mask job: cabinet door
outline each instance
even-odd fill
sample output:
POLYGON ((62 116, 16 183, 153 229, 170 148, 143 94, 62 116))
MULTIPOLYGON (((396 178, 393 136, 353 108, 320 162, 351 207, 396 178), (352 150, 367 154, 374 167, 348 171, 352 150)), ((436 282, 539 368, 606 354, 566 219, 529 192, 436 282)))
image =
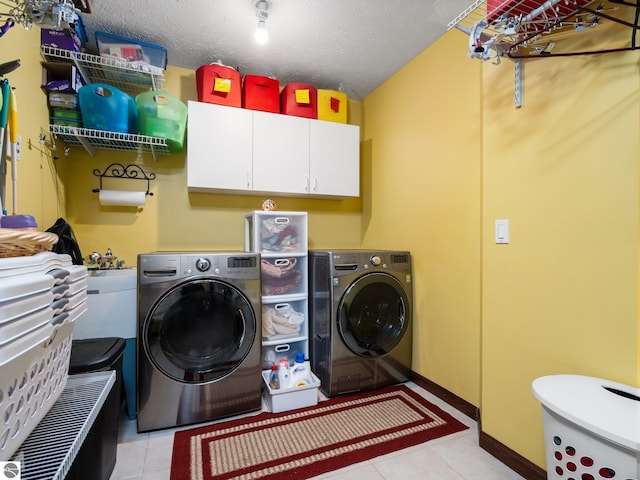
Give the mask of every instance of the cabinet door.
POLYGON ((298 193, 306 193, 309 186, 309 120, 298 117, 255 111, 254 115, 253 158, 253 190, 258 191, 293 194, 298 193))
POLYGON ((310 194, 359 197, 360 158, 359 151, 359 126, 323 121, 311 121, 310 126, 310 194))
POLYGON ((187 171, 188 187, 192 191, 223 190, 252 190, 252 112, 237 108, 190 101, 188 105, 187 171))

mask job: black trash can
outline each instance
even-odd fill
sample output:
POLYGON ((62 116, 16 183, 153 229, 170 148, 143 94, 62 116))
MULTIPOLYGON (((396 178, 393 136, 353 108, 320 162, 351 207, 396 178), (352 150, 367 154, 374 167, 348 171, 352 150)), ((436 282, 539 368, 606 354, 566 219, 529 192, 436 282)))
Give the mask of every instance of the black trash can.
POLYGON ((109 480, 116 462, 118 435, 118 429, 122 392, 122 359, 126 341, 122 338, 111 337, 90 339, 73 340, 69 368, 69 375, 112 370, 116 371, 116 380, 77 455, 67 475, 64 480, 109 480))

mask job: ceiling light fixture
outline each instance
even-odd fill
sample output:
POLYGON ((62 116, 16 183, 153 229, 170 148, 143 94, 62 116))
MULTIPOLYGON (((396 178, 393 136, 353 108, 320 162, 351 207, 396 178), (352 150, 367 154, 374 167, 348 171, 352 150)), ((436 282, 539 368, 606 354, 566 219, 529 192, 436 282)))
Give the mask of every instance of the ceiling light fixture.
POLYGON ((256 11, 256 15, 258 18, 258 24, 255 33, 255 38, 258 44, 265 44, 268 40, 268 32, 266 26, 266 20, 268 17, 268 11, 272 3, 268 0, 258 0, 255 4, 256 11))

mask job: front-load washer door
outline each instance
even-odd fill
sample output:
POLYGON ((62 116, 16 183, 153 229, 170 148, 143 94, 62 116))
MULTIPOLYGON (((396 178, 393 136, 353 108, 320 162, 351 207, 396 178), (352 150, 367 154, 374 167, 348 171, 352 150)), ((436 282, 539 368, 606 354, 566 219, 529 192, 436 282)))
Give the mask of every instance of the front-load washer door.
POLYGON ((399 281, 391 275, 380 272, 372 272, 356 279, 346 290, 341 299, 338 308, 338 327, 342 338, 347 347, 355 353, 364 357, 379 357, 391 352, 401 341, 408 327, 409 317, 409 300, 405 291, 399 281))
POLYGON ((200 278, 174 286, 157 300, 146 317, 142 334, 146 354, 155 367, 168 377, 183 383, 204 383, 218 380, 236 369, 247 355, 256 339, 257 327, 255 312, 246 296, 234 286, 218 279, 200 278))

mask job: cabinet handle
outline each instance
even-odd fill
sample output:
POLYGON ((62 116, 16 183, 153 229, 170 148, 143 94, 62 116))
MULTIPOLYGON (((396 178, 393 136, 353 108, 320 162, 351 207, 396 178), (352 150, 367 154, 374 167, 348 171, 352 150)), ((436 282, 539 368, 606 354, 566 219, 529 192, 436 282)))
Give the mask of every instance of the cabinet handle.
POLYGON ((318 181, 317 177, 314 177, 314 186, 313 191, 317 193, 318 191, 318 181))
POLYGON ((306 192, 310 192, 310 179, 309 177, 305 175, 305 185, 304 189, 306 192))
POLYGON ((246 173, 247 185, 248 190, 250 187, 251 189, 250 178, 250 173, 248 170, 246 173))

